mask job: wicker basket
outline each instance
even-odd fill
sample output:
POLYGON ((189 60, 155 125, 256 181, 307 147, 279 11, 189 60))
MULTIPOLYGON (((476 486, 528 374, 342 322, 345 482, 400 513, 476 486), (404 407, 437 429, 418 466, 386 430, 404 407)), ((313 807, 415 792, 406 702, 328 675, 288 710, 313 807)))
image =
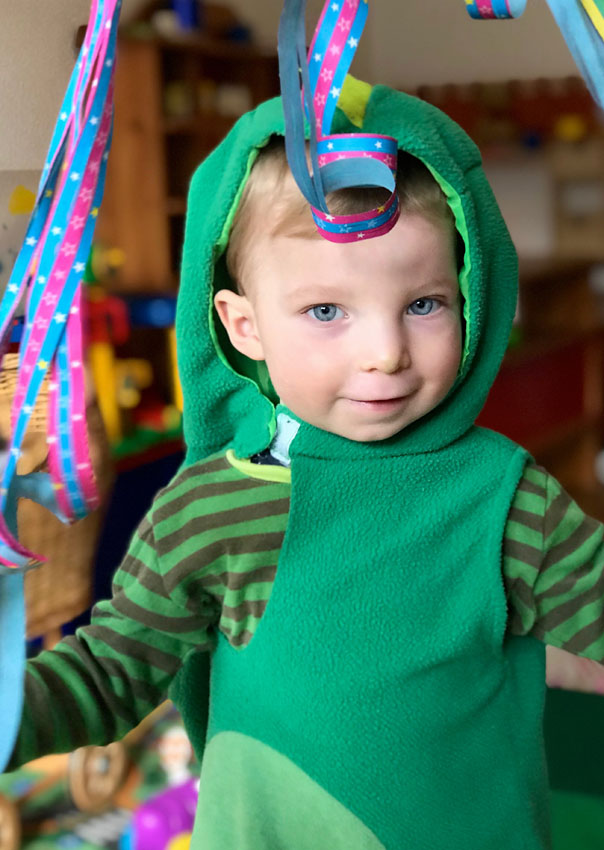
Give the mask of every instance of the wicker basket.
MULTIPOLYGON (((101 497, 101 507, 85 518, 70 526, 65 525, 46 509, 27 499, 20 500, 18 508, 19 539, 30 550, 47 558, 44 565, 28 572, 25 577, 25 589, 28 638, 43 636, 47 645, 51 645, 60 635, 60 626, 79 615, 90 605, 92 593, 92 568, 107 495, 113 480, 113 469, 110 453, 98 406, 93 398, 86 402, 91 457, 101 497)), ((47 455, 46 432, 46 420, 48 397, 48 380, 46 379, 40 391, 24 442, 17 469, 19 474, 25 474, 35 470, 44 469, 47 455)), ((10 435, 10 409, 16 385, 18 354, 7 354, 0 375, 0 438, 8 442, 10 435)))

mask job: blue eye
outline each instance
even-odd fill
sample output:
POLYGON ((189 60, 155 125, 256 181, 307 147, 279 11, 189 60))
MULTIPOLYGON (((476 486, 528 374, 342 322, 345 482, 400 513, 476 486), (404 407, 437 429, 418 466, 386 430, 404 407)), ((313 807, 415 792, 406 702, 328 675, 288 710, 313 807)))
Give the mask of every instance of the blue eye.
POLYGON ((307 311, 315 318, 319 321, 324 322, 330 322, 337 318, 343 317, 344 313, 340 308, 332 304, 320 304, 322 305, 317 305, 311 308, 307 311))
POLYGON ((414 315, 424 316, 429 314, 439 307, 439 302, 431 298, 421 298, 414 301, 408 308, 408 312, 414 315))

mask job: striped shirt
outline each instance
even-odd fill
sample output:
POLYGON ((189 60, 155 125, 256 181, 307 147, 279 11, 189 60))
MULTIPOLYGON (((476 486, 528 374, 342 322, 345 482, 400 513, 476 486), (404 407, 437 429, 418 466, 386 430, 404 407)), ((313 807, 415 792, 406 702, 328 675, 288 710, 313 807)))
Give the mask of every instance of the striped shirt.
MULTIPOLYGON (((287 523, 291 485, 289 469, 235 460, 229 452, 187 467, 157 496, 150 511, 137 530, 125 559, 114 576, 113 597, 95 606, 90 625, 28 663, 23 720, 11 767, 51 751, 68 751, 87 743, 102 743, 121 737, 166 697, 171 683, 189 653, 211 651, 218 631, 238 650, 250 642, 268 604, 287 523)), ((604 659, 604 553, 602 524, 587 516, 545 470, 529 462, 515 494, 504 531, 502 573, 509 609, 508 631, 515 635, 531 635, 551 645, 600 661, 604 659)))

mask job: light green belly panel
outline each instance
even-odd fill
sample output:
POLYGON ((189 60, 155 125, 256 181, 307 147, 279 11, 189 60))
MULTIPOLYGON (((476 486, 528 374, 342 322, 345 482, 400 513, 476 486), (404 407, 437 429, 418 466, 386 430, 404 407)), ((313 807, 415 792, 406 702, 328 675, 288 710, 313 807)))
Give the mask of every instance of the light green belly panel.
POLYGON ((384 846, 360 820, 285 756, 255 739, 235 732, 225 732, 217 735, 210 741, 204 754, 199 804, 191 849, 196 850, 323 850, 351 850, 384 850, 384 846))

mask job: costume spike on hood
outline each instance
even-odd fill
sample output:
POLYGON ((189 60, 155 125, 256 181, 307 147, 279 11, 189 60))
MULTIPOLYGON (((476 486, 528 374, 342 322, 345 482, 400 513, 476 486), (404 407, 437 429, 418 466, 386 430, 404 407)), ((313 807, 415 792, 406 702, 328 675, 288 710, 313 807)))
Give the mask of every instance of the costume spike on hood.
MULTIPOLYGON (((398 139, 398 147, 425 162, 445 193, 465 245, 464 265, 459 277, 464 302, 465 352, 460 374, 448 396, 435 410, 386 441, 363 445, 370 454, 391 454, 393 443, 400 454, 434 450, 453 441, 470 428, 484 403, 505 351, 516 305, 517 279, 517 258, 511 239, 485 176, 478 149, 459 126, 438 109, 418 99, 383 86, 373 86, 349 80, 334 121, 334 132, 364 131, 390 135, 398 139)), ((222 287, 234 288, 226 270, 224 255, 235 210, 258 151, 272 136, 285 134, 281 98, 272 99, 241 118, 225 139, 199 167, 192 180, 189 195, 177 320, 178 359, 184 397, 184 427, 188 464, 219 450, 232 447, 238 457, 246 457, 267 448, 274 431, 275 407, 264 367, 234 352, 213 311, 213 293, 222 287)), ((317 452, 346 451, 347 440, 313 429, 317 452)))

